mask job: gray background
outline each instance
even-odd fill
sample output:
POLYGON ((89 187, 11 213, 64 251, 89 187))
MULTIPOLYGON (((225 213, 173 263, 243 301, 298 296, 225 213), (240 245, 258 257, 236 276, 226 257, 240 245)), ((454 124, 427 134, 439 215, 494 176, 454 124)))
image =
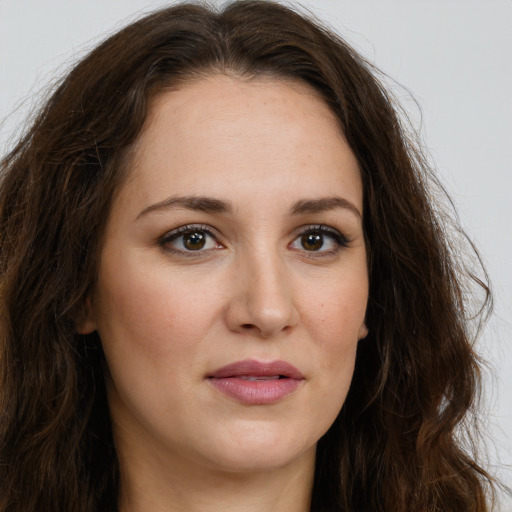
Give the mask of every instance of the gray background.
MULTIPOLYGON (((512 167, 511 160, 512 138, 512 0, 306 0, 300 3, 333 27, 370 60, 397 82, 391 85, 421 133, 443 182, 452 195, 463 224, 481 250, 492 280, 495 296, 495 311, 477 347, 493 369, 485 374, 487 428, 493 440, 486 449, 492 464, 508 485, 512 484, 512 268, 512 167)), ((105 36, 139 15, 170 2, 143 0, 0 0, 0 119, 4 121, 0 135, 0 150, 2 154, 33 108, 41 92, 56 76, 64 73, 68 66, 105 36)), ((512 501, 503 502, 502 512, 512 510, 512 501)))

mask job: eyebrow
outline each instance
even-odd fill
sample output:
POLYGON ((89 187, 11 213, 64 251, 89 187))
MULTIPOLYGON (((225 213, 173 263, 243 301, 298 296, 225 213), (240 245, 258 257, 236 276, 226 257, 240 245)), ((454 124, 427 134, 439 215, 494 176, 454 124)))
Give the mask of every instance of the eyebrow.
MULTIPOLYGON (((163 210, 167 210, 175 208, 181 208, 209 213, 232 213, 234 209, 233 205, 229 202, 224 200, 202 196, 172 196, 160 202, 151 205, 142 210, 138 215, 137 219, 150 213, 163 210)), ((362 214, 355 205, 346 199, 338 196, 307 200, 299 200, 292 205, 291 212, 292 215, 310 214, 319 213, 340 208, 345 209, 353 213, 357 218, 362 218, 362 214)))
POLYGON ((351 202, 344 198, 337 196, 330 197, 310 200, 299 200, 292 206, 291 213, 294 214, 298 214, 319 213, 340 208, 348 210, 361 219, 362 215, 358 208, 351 202))
POLYGON ((209 213, 229 213, 233 211, 233 206, 227 201, 201 196, 186 196, 180 197, 174 196, 154 204, 147 207, 138 214, 137 219, 149 213, 162 210, 166 210, 176 208, 181 208, 209 213))

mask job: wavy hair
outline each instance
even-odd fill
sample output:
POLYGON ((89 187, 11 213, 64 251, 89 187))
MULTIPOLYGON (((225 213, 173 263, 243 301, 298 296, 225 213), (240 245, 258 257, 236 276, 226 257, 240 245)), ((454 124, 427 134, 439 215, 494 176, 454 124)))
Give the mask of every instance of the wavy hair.
POLYGON ((369 257, 370 290, 366 322, 371 333, 359 346, 351 390, 337 419, 318 445, 311 510, 317 512, 455 512, 488 512, 493 480, 476 461, 470 435, 474 407, 479 388, 479 365, 473 349, 474 326, 490 307, 489 287, 465 271, 447 228, 449 218, 431 197, 439 188, 426 159, 408 134, 390 96, 376 77, 378 73, 341 38, 316 21, 272 1, 251 0, 230 2, 222 11, 189 3, 169 7, 144 17, 108 38, 75 66, 53 92, 19 142, 1 163, 0 207, 0 512, 30 512, 52 510, 114 512, 117 508, 119 470, 108 411, 103 374, 104 359, 98 334, 77 335, 76 321, 96 278, 103 233, 112 199, 128 173, 130 148, 142 130, 150 100, 158 93, 181 82, 224 72, 249 79, 262 76, 303 81, 316 89, 336 115, 346 139, 359 163, 364 189, 364 229, 369 257), (484 291, 482 304, 474 318, 468 296, 472 281, 484 291))

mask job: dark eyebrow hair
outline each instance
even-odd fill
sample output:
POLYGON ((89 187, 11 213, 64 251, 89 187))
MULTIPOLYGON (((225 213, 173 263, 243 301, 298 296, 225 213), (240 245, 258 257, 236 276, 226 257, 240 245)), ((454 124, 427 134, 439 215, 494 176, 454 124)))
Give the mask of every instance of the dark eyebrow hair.
POLYGON ((358 208, 351 202, 341 197, 335 196, 331 197, 317 199, 297 201, 292 207, 291 212, 293 214, 297 214, 318 213, 338 208, 342 208, 348 210, 361 219, 362 215, 358 208))
POLYGON ((222 200, 200 196, 184 196, 180 197, 176 196, 172 196, 160 202, 154 204, 147 207, 138 214, 137 219, 149 213, 161 210, 165 210, 175 208, 182 208, 210 213, 228 213, 233 211, 232 205, 228 202, 222 200))
MULTIPOLYGON (((235 210, 230 202, 218 199, 202 196, 172 196, 162 201, 149 206, 144 209, 138 214, 137 219, 149 213, 161 210, 165 210, 175 208, 182 208, 210 213, 231 213, 235 210)), ((359 218, 363 217, 355 205, 346 199, 337 196, 324 198, 307 200, 300 200, 294 203, 291 209, 291 214, 296 215, 312 213, 318 213, 339 208, 347 209, 359 218)))

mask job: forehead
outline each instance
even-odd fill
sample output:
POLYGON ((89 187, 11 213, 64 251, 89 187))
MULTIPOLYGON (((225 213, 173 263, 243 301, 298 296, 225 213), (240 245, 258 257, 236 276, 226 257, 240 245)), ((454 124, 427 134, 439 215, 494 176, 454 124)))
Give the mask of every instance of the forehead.
POLYGON ((239 194, 254 198, 256 191, 280 192, 283 198, 288 194, 327 195, 332 187, 350 188, 358 203, 363 202, 358 164, 343 136, 338 119, 317 91, 306 84, 269 78, 247 79, 223 75, 216 75, 187 82, 178 88, 161 92, 151 101, 146 123, 134 148, 130 168, 131 180, 139 195, 146 195, 148 200, 156 200, 159 193, 211 195, 239 194))

